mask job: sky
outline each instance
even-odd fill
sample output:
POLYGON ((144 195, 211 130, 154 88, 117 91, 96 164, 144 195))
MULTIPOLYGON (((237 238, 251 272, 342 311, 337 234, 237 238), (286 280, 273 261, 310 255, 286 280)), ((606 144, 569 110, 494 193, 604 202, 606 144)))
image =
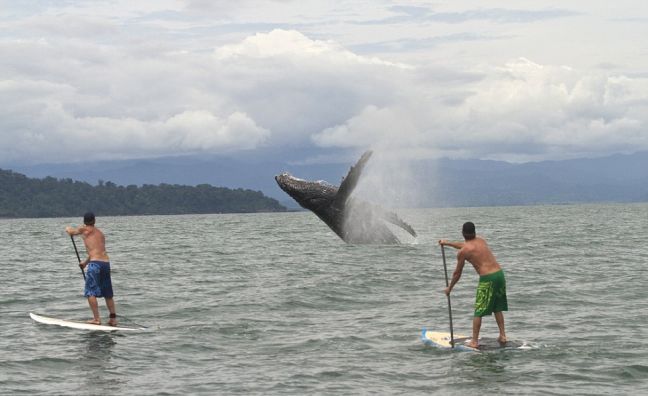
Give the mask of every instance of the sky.
POLYGON ((648 150, 648 2, 639 1, 448 1, 192 0, 22 0, 0 0, 0 167, 15 164, 64 163, 92 159, 111 160, 183 155, 238 155, 281 156, 287 153, 304 162, 343 162, 368 148, 406 158, 474 158, 518 162, 602 156, 648 150))

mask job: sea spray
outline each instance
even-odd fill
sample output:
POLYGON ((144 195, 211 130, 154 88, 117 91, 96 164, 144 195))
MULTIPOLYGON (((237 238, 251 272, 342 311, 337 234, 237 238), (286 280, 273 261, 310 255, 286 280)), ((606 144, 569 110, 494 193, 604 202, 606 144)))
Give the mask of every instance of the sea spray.
POLYGON ((420 192, 411 168, 411 162, 379 152, 372 155, 372 160, 367 165, 354 192, 347 201, 343 225, 345 234, 350 236, 354 240, 360 240, 371 230, 384 230, 380 239, 386 243, 396 235, 397 239, 401 241, 415 242, 408 233, 416 235, 414 230, 394 212, 394 210, 417 206, 420 201, 420 192))

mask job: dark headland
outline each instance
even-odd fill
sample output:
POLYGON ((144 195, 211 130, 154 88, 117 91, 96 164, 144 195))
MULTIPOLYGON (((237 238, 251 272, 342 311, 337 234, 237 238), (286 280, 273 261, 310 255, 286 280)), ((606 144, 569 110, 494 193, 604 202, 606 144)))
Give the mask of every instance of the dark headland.
POLYGON ((135 185, 121 186, 111 182, 100 181, 95 185, 70 179, 58 179, 53 177, 33 178, 8 170, 0 170, 0 218, 22 218, 78 216, 86 210, 91 210, 100 215, 158 215, 226 213, 282 212, 287 210, 277 200, 267 197, 262 192, 245 189, 233 189, 203 184, 193 186, 174 184, 145 185, 139 186, 135 185))

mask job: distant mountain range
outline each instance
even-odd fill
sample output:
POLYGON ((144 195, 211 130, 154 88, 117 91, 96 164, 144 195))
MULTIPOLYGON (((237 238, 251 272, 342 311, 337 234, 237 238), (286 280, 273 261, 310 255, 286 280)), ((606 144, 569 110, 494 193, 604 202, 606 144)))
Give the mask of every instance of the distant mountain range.
POLYGON ((491 161, 462 161, 442 160, 439 164, 439 185, 447 188, 442 188, 438 200, 439 206, 477 206, 611 202, 648 202, 648 151, 629 155, 615 155, 602 158, 536 162, 519 164, 491 161))
MULTIPOLYGON (((434 207, 457 206, 481 206, 605 202, 648 202, 648 151, 629 155, 616 155, 600 158, 537 162, 517 164, 498 161, 442 159, 438 160, 412 161, 409 165, 409 178, 415 180, 420 198, 408 206, 434 207)), ((172 157, 153 159, 90 162, 77 164, 51 164, 17 167, 12 170, 34 177, 46 177, 69 178, 94 184, 110 181, 119 185, 136 185, 165 183, 189 185, 208 184, 222 187, 251 189, 277 199, 286 206, 296 208, 295 202, 279 189, 274 180, 276 174, 287 171, 300 178, 326 181, 338 185, 352 164, 290 164, 278 161, 255 161, 224 157, 172 157)))

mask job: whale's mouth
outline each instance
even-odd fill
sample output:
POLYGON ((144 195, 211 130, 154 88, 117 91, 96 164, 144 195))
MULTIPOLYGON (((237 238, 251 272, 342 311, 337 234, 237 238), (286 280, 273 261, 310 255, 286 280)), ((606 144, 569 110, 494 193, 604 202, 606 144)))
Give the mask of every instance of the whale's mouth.
POLYGON ((275 177, 280 179, 297 180, 301 180, 297 178, 289 173, 285 172, 275 177))
POLYGON ((293 191, 297 190, 305 181, 297 178, 286 172, 284 172, 274 177, 277 183, 281 189, 290 194, 293 191))
POLYGON ((305 185, 312 182, 303 179, 297 178, 289 173, 285 172, 275 176, 275 179, 282 189, 286 190, 286 188, 293 189, 300 188, 305 185))
POLYGON ((311 181, 299 178, 294 176, 286 172, 284 172, 274 177, 279 186, 286 191, 286 189, 302 189, 311 187, 315 186, 325 188, 330 188, 337 189, 337 187, 328 182, 323 180, 311 181))
POLYGON ((292 176, 290 173, 284 172, 274 177, 280 188, 298 202, 302 206, 309 208, 314 202, 319 202, 323 199, 332 199, 337 192, 337 187, 323 180, 313 181, 306 180, 292 176))

